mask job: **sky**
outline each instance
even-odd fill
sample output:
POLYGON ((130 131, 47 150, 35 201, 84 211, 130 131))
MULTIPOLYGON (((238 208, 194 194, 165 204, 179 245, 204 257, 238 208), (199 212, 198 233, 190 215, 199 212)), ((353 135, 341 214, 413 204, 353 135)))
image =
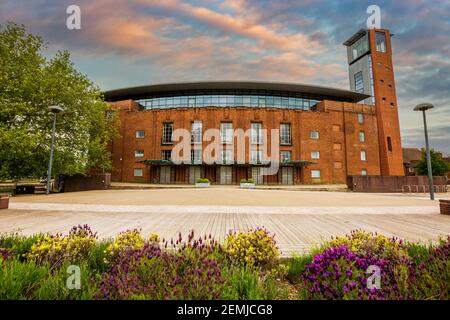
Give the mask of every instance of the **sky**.
POLYGON ((42 36, 48 43, 46 55, 51 56, 58 50, 68 50, 77 69, 85 74, 103 90, 157 83, 216 80, 246 80, 296 82, 349 89, 346 50, 342 43, 366 24, 368 5, 378 5, 381 10, 381 27, 389 29, 395 35, 392 39, 393 57, 403 147, 424 147, 423 125, 421 113, 411 111, 417 103, 432 102, 436 107, 427 113, 431 146, 450 155, 450 0, 344 1, 317 0, 277 1, 255 0, 77 0, 0 0, 0 25, 12 22, 24 24, 28 32, 42 36), (69 30, 66 26, 67 15, 66 10, 69 5, 78 5, 81 10, 81 30, 69 30))

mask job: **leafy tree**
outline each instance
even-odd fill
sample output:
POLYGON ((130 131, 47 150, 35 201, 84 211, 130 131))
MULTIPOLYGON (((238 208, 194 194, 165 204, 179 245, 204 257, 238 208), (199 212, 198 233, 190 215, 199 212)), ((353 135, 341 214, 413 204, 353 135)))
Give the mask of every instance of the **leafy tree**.
MULTIPOLYGON (((446 176, 450 169, 450 165, 446 161, 442 159, 442 154, 431 149, 430 151, 430 155, 432 168, 432 172, 433 176, 446 176)), ((426 150, 422 148, 422 157, 419 161, 416 167, 418 175, 428 175, 427 163, 426 156, 426 150)))
POLYGON ((110 169, 111 165, 108 143, 117 132, 117 117, 106 117, 108 106, 103 100, 101 92, 87 77, 76 70, 67 51, 60 51, 51 59, 44 58, 42 51, 46 49, 46 43, 38 36, 26 33, 25 26, 9 23, 4 27, 0 25, 0 179, 14 179, 26 177, 42 177, 46 174, 50 150, 53 116, 47 108, 52 105, 60 105, 65 111, 57 116, 53 170, 54 175, 84 173, 91 167, 110 169))

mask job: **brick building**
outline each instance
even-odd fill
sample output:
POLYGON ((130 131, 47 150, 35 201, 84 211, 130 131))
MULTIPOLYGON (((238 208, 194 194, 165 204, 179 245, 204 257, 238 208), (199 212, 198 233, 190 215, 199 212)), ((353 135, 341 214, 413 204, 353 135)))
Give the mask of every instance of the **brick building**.
POLYGON ((245 178, 254 178, 258 184, 346 183, 347 175, 404 175, 398 115, 389 31, 384 30, 361 30, 343 44, 347 47, 351 90, 346 90, 299 84, 271 82, 223 81, 162 84, 114 90, 105 93, 106 100, 111 103, 111 110, 118 112, 121 121, 120 136, 111 143, 113 161, 112 181, 136 181, 156 183, 194 183, 199 177, 205 177, 215 184, 234 184, 245 178), (177 144, 172 135, 178 129, 184 129, 190 133, 190 157, 184 153, 185 159, 182 163, 174 162, 172 150, 177 144), (205 151, 211 143, 205 136, 209 129, 217 129, 220 149, 213 152, 215 161, 205 162, 205 151), (237 162, 239 137, 235 132, 238 128, 249 133, 244 140, 245 160, 237 162), (262 175, 263 170, 275 161, 280 165, 275 174, 262 175), (280 144, 276 159, 271 153, 271 145, 280 144), (272 129, 280 130, 275 143, 270 133, 272 129), (267 152, 259 146, 266 143, 267 152))

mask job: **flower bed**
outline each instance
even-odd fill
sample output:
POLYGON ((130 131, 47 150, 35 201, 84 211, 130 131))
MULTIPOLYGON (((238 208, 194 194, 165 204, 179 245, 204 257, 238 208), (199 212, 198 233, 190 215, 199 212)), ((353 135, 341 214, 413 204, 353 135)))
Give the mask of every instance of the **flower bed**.
POLYGON ((73 227, 67 235, 39 235, 24 237, 16 234, 0 236, 0 299, 289 299, 423 299, 449 299, 450 269, 450 237, 435 244, 406 243, 398 239, 357 230, 346 236, 334 238, 309 253, 286 260, 281 260, 274 235, 262 227, 243 233, 229 234, 222 245, 209 236, 197 237, 192 231, 185 240, 180 233, 176 239, 160 239, 155 233, 145 237, 139 229, 128 230, 117 235, 115 239, 100 241, 88 225, 73 227), (67 288, 68 267, 75 265, 80 269, 80 289, 67 288))

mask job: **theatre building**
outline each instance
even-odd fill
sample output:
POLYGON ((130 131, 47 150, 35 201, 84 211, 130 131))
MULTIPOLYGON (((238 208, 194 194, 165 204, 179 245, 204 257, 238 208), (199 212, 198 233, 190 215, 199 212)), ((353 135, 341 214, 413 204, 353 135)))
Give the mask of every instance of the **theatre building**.
POLYGON ((218 81, 160 84, 121 89, 105 92, 106 99, 111 105, 111 112, 117 112, 121 122, 118 137, 111 142, 113 168, 112 181, 129 181, 168 184, 194 184, 198 178, 207 178, 214 184, 237 184, 242 179, 252 178, 259 184, 345 183, 348 175, 404 175, 390 36, 389 31, 384 29, 359 30, 343 44, 347 47, 351 90, 293 83, 249 81, 218 81), (177 144, 172 135, 178 128, 190 131, 190 160, 179 163, 172 160, 172 150, 177 144), (262 169, 272 164, 258 145, 267 144, 269 157, 272 143, 271 129, 278 129, 279 167, 275 174, 261 175, 262 169), (204 136, 208 129, 218 129, 221 149, 213 163, 205 161, 203 152, 210 143, 204 136), (237 137, 234 133, 238 128, 250 133, 245 139, 245 161, 237 161, 237 137))

